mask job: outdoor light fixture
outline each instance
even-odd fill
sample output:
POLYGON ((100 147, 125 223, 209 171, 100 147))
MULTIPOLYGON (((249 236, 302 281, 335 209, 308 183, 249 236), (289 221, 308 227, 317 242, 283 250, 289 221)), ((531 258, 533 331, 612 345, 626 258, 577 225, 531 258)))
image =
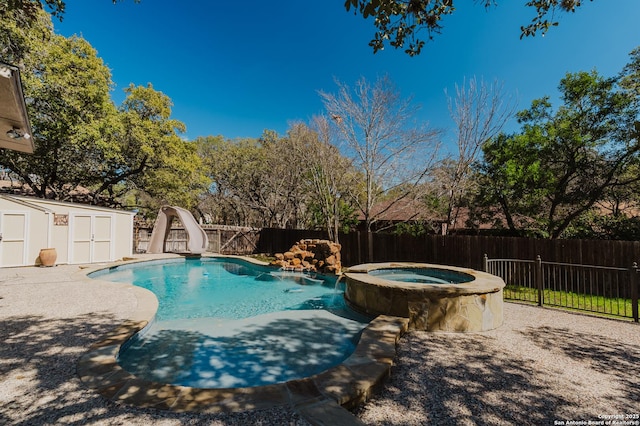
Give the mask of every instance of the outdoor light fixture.
POLYGON ((13 128, 6 132, 7 137, 11 138, 12 139, 19 139, 23 138, 28 140, 31 136, 30 134, 26 133, 20 129, 16 128, 13 128))
POLYGON ((10 79, 12 76, 12 69, 6 66, 0 66, 0 77, 2 77, 10 79))

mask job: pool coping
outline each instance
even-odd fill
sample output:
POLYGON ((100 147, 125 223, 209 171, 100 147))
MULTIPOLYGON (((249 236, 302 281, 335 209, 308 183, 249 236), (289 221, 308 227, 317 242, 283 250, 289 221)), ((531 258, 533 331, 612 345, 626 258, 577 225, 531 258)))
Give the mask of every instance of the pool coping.
MULTIPOLYGON (((112 402, 179 413, 192 412, 209 413, 238 412, 281 407, 292 408, 313 424, 324 424, 316 416, 332 414, 333 418, 341 424, 358 423, 357 418, 339 407, 351 409, 368 399, 388 376, 396 354, 397 343, 408 327, 408 319, 390 316, 379 316, 372 320, 364 330, 354 352, 340 364, 308 378, 265 386, 238 388, 205 389, 159 383, 137 377, 123 369, 117 362, 117 357, 122 346, 135 334, 146 327, 154 319, 158 306, 158 300, 151 291, 130 284, 130 289, 137 300, 137 309, 118 328, 103 339, 90 347, 88 352, 81 357, 77 365, 77 374, 83 384, 112 402), (347 420, 338 421, 340 417, 347 420)), ((120 265, 148 261, 131 258, 127 258, 122 261, 96 267, 87 268, 80 272, 88 280, 96 280, 86 277, 89 273, 120 265)), ((237 258, 263 264, 250 258, 235 256, 223 256, 237 258)), ((153 259, 170 259, 176 255, 153 259)))

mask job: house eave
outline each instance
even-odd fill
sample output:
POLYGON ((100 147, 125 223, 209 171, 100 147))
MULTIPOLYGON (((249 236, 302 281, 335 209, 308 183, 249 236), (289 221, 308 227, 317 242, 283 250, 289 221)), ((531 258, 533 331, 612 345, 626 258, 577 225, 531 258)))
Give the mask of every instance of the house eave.
POLYGON ((26 105, 22 88, 19 69, 12 65, 0 62, 0 148, 12 150, 27 153, 33 153, 35 148, 31 129, 27 114, 26 105))

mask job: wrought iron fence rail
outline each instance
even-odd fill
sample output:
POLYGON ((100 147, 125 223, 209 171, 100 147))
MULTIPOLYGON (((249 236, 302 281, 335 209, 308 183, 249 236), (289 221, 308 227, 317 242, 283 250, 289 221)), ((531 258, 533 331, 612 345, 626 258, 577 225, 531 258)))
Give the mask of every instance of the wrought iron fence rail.
MULTIPOLYGON (((591 265, 577 264, 557 262, 540 261, 544 265, 562 266, 571 267, 578 267, 582 269, 606 270, 619 271, 627 271, 629 268, 613 267, 605 266, 591 265)), ((537 262, 535 261, 529 261, 532 262, 537 262)))
POLYGON ((627 268, 542 261, 539 256, 534 260, 512 259, 490 259, 485 255, 484 262, 484 270, 500 277, 505 281, 504 298, 508 300, 515 300, 571 309, 628 318, 638 322, 638 267, 636 263, 627 268))
POLYGON ((511 259, 489 259, 485 257, 485 271, 501 277, 505 282, 506 286, 503 292, 505 299, 526 301, 527 302, 537 303, 538 299, 538 295, 535 291, 534 271, 535 261, 531 260, 511 259))

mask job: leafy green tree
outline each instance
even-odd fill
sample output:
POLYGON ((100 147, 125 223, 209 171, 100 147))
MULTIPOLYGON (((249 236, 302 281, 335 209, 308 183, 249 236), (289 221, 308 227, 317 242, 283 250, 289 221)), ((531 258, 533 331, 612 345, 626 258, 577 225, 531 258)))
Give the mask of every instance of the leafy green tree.
MULTIPOLYGON (((483 160, 478 169, 479 199, 487 211, 487 215, 479 215, 485 220, 493 215, 492 207, 498 206, 504 217, 507 226, 513 233, 522 233, 536 227, 528 219, 539 214, 544 201, 544 190, 539 187, 539 183, 552 178, 546 172, 539 155, 541 147, 531 144, 529 140, 519 135, 509 135, 501 134, 483 145, 483 160)), ((501 227, 501 222, 492 223, 492 227, 501 227)))
MULTIPOLYGON (((623 90, 627 91, 629 95, 635 97, 636 101, 640 103, 640 47, 636 47, 630 54, 630 61, 625 66, 618 77, 620 80, 620 85, 623 90)), ((636 134, 640 134, 640 125, 636 125, 636 134)))
POLYGON ((489 205, 500 206, 509 228, 515 231, 529 227, 544 236, 557 239, 578 218, 593 208, 596 203, 604 199, 609 190, 628 185, 640 179, 638 175, 624 174, 627 169, 638 161, 639 143, 638 134, 635 128, 638 111, 637 99, 618 86, 618 78, 604 78, 594 71, 568 74, 562 79, 559 88, 563 105, 554 111, 548 98, 535 100, 530 109, 519 112, 518 117, 523 127, 521 133, 509 136, 501 135, 483 145, 484 161, 480 168, 484 196, 489 205))
POLYGON ((571 224, 563 234, 563 238, 598 239, 635 241, 640 240, 640 216, 631 216, 621 213, 604 214, 596 209, 593 209, 580 216, 571 224))
POLYGON ((231 141, 219 136, 198 139, 199 151, 204 160, 206 170, 213 183, 210 189, 211 194, 209 198, 213 197, 217 211, 207 210, 208 214, 219 219, 216 221, 226 224, 245 226, 263 226, 262 211, 258 206, 258 201, 261 197, 260 193, 261 179, 267 169, 264 153, 257 139, 243 139, 231 141))
MULTIPOLYGON (((33 190, 36 196, 63 199, 80 184, 89 172, 83 159, 95 156, 98 146, 93 142, 105 127, 104 123, 115 118, 116 110, 110 99, 109 93, 112 85, 110 72, 87 41, 78 37, 67 38, 50 33, 50 22, 43 18, 38 28, 49 36, 42 39, 28 35, 29 29, 23 32, 25 44, 29 47, 30 53, 22 58, 24 69, 22 76, 26 100, 35 142, 35 152, 31 155, 5 150, 0 151, 0 163, 12 170, 33 190)), ((7 25, 3 19, 2 26, 7 25)))
POLYGON ((219 138, 203 138, 199 140, 201 155, 204 155, 209 175, 213 182, 211 189, 212 195, 225 205, 224 214, 225 223, 246 226, 289 228, 295 228, 303 222, 304 204, 302 186, 302 163, 288 138, 278 136, 274 131, 266 131, 260 139, 246 139, 230 141, 219 138))
POLYGON ((21 61, 24 90, 35 142, 35 154, 26 154, 5 150, 0 151, 0 163, 17 175, 37 196, 65 200, 75 200, 106 205, 120 205, 123 197, 131 198, 129 191, 143 191, 152 196, 189 206, 195 204, 198 194, 206 185, 203 175, 198 172, 200 161, 194 145, 182 140, 178 134, 184 130, 183 124, 170 118, 171 102, 169 98, 151 87, 129 87, 122 107, 117 110, 110 97, 112 85, 110 72, 87 41, 75 36, 68 38, 53 34, 51 19, 44 11, 38 11, 38 19, 29 27, 19 27, 5 19, 0 20, 0 26, 19 49, 13 50, 23 56, 10 56, 21 61))
MULTIPOLYGON (((384 49, 386 41, 395 48, 404 48, 406 53, 412 56, 419 54, 426 41, 418 34, 422 31, 426 31, 428 41, 433 39, 434 34, 439 34, 443 27, 441 22, 444 17, 455 12, 454 0, 345 0, 345 7, 347 11, 353 10, 365 18, 372 18, 377 31, 369 44, 373 48, 374 53, 384 49)), ((521 26, 521 38, 525 36, 533 36, 538 32, 544 33, 552 26, 557 26, 558 22, 552 19, 557 11, 568 12, 573 12, 582 4, 582 0, 530 0, 525 5, 535 9, 536 15, 529 25, 521 26), (550 22, 548 16, 553 17, 550 22)), ((488 8, 497 4, 497 0, 479 0, 481 4, 488 8)))
POLYGON ((266 131, 260 140, 266 155, 268 172, 262 181, 263 200, 267 201, 265 205, 273 223, 280 227, 287 228, 304 228, 308 220, 308 213, 307 208, 309 200, 308 186, 306 184, 306 177, 310 161, 308 147, 305 140, 296 138, 293 130, 289 129, 286 136, 280 137, 274 132, 266 131))
POLYGON ((16 9, 10 9, 6 0, 0 0, 0 57, 4 61, 22 67, 24 66, 23 60, 32 48, 39 45, 44 40, 49 40, 53 33, 53 28, 50 16, 46 13, 40 11, 27 19, 21 11, 16 9))
POLYGON ((197 145, 182 139, 179 134, 185 131, 184 123, 171 118, 171 101, 168 96, 155 90, 149 83, 146 87, 130 85, 126 90, 127 97, 118 111, 118 122, 112 126, 105 125, 108 131, 103 133, 103 139, 93 141, 101 149, 96 157, 93 191, 98 196, 106 197, 110 200, 116 200, 132 190, 141 191, 156 199, 162 204, 176 204, 186 208, 194 207, 197 203, 200 195, 205 192, 209 182, 202 170, 202 161, 197 152, 197 145))
POLYGON ((222 136, 201 138, 197 140, 199 151, 212 182, 208 197, 199 204, 207 219, 218 223, 246 226, 290 228, 309 228, 318 225, 332 232, 337 232, 342 225, 350 225, 349 207, 341 198, 344 186, 337 187, 348 170, 348 163, 333 146, 321 140, 318 133, 302 123, 293 123, 285 136, 266 130, 260 139, 225 140, 222 136))
POLYGON ((18 13, 28 20, 32 20, 37 19, 37 15, 43 10, 48 10, 54 16, 60 17, 64 14, 65 8, 65 2, 61 0, 46 0, 42 1, 38 0, 0 0, 0 13, 18 13))

